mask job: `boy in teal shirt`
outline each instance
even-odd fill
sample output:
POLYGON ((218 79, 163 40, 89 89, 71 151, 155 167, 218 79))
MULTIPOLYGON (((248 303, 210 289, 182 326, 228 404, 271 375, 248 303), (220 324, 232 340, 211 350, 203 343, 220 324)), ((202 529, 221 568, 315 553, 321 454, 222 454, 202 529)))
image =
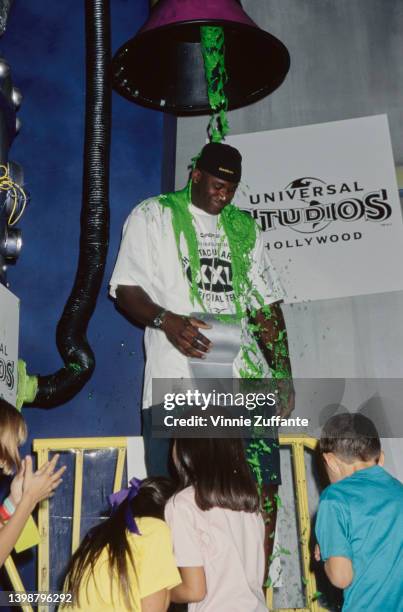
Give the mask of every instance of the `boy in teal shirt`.
POLYGON ((320 449, 331 484, 322 492, 316 523, 316 536, 318 543, 314 558, 325 561, 325 571, 332 585, 344 589, 343 612, 403 612, 403 485, 383 469, 383 454, 378 433, 372 421, 363 415, 346 413, 333 416, 325 425, 320 440, 320 449))

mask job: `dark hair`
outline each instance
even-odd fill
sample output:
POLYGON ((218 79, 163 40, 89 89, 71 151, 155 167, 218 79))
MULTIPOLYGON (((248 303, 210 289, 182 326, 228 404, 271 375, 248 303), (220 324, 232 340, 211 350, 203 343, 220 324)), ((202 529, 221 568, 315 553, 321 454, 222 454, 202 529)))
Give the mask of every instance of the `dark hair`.
POLYGON ((333 453, 349 463, 356 460, 367 461, 373 460, 377 461, 380 457, 381 447, 379 435, 373 422, 367 417, 359 413, 352 414, 348 413, 336 414, 328 420, 323 428, 320 440, 320 449, 321 453, 333 453))
POLYGON ((65 587, 66 591, 71 592, 79 605, 78 596, 79 588, 87 569, 94 575, 95 565, 102 551, 107 547, 111 581, 117 576, 122 593, 127 607, 132 608, 132 585, 129 581, 128 572, 128 557, 135 571, 135 564, 129 544, 125 516, 128 503, 134 517, 152 517, 163 520, 166 502, 173 495, 175 488, 174 483, 167 478, 157 477, 143 480, 138 493, 130 502, 125 500, 109 518, 89 531, 73 556, 68 566, 65 587))
POLYGON ((259 498, 256 484, 253 480, 246 459, 244 446, 241 439, 217 438, 195 439, 181 438, 175 440, 173 453, 174 459, 174 467, 179 482, 178 491, 192 485, 195 490, 195 502, 201 510, 208 510, 214 507, 220 507, 237 511, 254 512, 259 511, 259 498))
POLYGON ((27 435, 27 427, 24 419, 18 410, 2 398, 0 398, 0 461, 2 465, 3 472, 8 475, 11 475, 15 469, 19 470, 21 463, 21 459, 19 454, 18 447, 25 442, 27 435))

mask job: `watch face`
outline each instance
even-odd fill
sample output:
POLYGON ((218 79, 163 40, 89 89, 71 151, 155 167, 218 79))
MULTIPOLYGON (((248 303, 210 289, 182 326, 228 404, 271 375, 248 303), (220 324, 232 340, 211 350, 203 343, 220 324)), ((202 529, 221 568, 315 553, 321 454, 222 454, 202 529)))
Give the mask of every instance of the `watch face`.
POLYGON ((165 311, 161 311, 154 319, 153 322, 153 326, 156 328, 160 328, 162 324, 165 315, 165 311))

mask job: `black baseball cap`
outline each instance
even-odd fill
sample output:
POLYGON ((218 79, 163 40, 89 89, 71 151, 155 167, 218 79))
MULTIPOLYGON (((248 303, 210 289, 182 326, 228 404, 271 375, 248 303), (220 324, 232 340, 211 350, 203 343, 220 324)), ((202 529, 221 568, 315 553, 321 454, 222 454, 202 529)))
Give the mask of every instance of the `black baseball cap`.
POLYGON ((242 157, 239 151, 235 148, 226 144, 211 142, 204 146, 199 157, 196 162, 196 168, 203 170, 218 178, 235 183, 239 183, 241 178, 242 168, 242 157))

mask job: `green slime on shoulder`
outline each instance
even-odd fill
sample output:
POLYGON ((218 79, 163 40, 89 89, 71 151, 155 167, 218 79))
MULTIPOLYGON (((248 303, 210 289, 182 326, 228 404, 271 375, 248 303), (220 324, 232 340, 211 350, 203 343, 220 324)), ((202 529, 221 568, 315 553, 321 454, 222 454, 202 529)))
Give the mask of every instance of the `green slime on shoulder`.
MULTIPOLYGON (((228 204, 220 214, 219 219, 227 239, 231 257, 232 274, 236 315, 240 319, 246 316, 246 309, 244 303, 244 299, 251 287, 250 282, 251 254, 256 242, 256 227, 252 218, 247 214, 241 211, 232 204, 228 204)), ((172 216, 172 222, 179 258, 182 262, 181 241, 183 235, 187 247, 191 274, 190 297, 193 304, 199 304, 204 311, 206 310, 201 297, 197 282, 201 274, 201 269, 197 237, 192 215, 189 209, 189 205, 191 201, 191 180, 186 187, 180 191, 161 195, 158 200, 162 206, 170 208, 172 216)), ((225 321, 228 317, 218 317, 225 321)))

